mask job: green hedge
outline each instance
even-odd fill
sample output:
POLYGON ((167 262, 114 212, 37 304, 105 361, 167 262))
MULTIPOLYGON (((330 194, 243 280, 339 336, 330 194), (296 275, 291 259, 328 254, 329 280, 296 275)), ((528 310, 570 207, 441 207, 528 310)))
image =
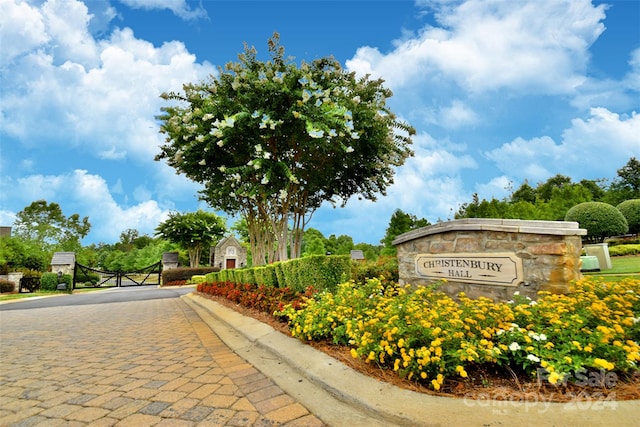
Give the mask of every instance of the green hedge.
POLYGON ((219 268, 215 267, 200 267, 196 268, 183 268, 167 269, 162 272, 162 283, 168 283, 182 280, 186 281, 190 280, 192 276, 197 275, 206 275, 207 273, 219 271, 219 268))
POLYGON ((640 244, 630 244, 625 245, 621 245, 613 246, 608 248, 609 254, 612 256, 618 256, 635 255, 640 254, 640 244))
POLYGON ((319 290, 334 290, 336 285, 350 278, 351 262, 349 255, 341 255, 331 256, 317 255, 251 268, 222 270, 218 272, 207 274, 206 278, 209 283, 229 281, 239 283, 263 285, 271 287, 289 288, 295 291, 304 292, 310 285, 319 290))
POLYGON ((66 283, 66 290, 70 292, 72 289, 72 276, 68 274, 62 275, 61 282, 57 273, 47 272, 48 273, 43 273, 40 279, 40 289, 44 291, 56 291, 59 283, 66 283))
POLYGON ((14 291, 15 285, 14 283, 8 280, 4 279, 0 279, 0 293, 3 293, 10 292, 14 291))

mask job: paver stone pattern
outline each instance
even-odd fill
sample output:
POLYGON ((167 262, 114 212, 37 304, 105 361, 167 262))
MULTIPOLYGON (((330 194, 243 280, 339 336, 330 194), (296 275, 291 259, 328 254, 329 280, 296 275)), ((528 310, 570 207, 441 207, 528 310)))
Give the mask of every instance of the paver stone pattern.
POLYGON ((229 349, 193 311, 179 298, 8 311, 0 313, 0 426, 306 426, 311 427, 324 425, 321 421, 254 367, 229 349))

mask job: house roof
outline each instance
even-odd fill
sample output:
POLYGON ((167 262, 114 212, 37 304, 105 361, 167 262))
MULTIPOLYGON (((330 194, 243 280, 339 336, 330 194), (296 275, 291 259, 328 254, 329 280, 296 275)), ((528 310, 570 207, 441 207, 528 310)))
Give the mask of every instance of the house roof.
POLYGON ((55 252, 52 258, 51 265, 70 265, 75 264, 76 261, 75 252, 55 252))
POLYGON ((216 248, 222 247, 229 244, 232 244, 239 247, 242 247, 241 243, 232 235, 229 235, 221 240, 216 246, 216 248))

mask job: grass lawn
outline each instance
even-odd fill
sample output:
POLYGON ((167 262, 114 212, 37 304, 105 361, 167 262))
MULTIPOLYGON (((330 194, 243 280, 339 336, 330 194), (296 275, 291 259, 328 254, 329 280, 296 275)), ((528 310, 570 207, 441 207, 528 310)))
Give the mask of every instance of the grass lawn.
POLYGON ((616 275, 622 274, 632 276, 640 276, 640 255, 628 255, 630 256, 615 257, 611 257, 611 264, 612 268, 608 270, 604 270, 587 273, 583 273, 586 275, 595 276, 607 276, 611 274, 616 275))
MULTIPOLYGON (((0 295, 0 302, 5 301, 38 297, 69 294, 65 291, 36 291, 38 292, 28 293, 29 292, 6 294, 0 295)), ((81 293, 102 290, 104 290, 100 288, 86 288, 82 289, 77 289, 72 292, 74 293, 81 293)))

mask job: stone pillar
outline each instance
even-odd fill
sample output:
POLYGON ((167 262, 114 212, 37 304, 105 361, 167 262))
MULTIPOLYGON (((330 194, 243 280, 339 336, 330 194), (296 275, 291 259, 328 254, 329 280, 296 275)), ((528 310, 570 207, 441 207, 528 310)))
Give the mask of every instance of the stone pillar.
POLYGON ((177 252, 165 252, 162 256, 162 267, 163 271, 166 270, 177 268, 179 264, 179 253, 177 252))

